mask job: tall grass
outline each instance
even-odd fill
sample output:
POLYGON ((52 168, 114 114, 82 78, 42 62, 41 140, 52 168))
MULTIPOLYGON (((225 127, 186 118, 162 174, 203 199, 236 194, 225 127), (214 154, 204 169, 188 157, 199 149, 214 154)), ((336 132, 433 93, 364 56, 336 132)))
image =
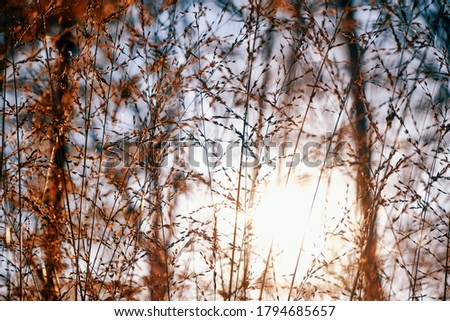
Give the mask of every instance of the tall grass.
POLYGON ((5 300, 321 300, 445 300, 449 298, 449 130, 449 5, 444 1, 357 2, 353 1, 120 1, 7 1, 1 10, 1 134, 0 297, 5 300))

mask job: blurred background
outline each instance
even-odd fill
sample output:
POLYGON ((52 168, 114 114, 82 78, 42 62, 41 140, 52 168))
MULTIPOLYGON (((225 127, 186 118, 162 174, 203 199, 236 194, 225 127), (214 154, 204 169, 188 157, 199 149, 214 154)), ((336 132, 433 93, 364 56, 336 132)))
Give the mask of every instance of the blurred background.
POLYGON ((307 1, 293 0, 215 1, 83 0, 7 0, 2 2, 0 21, 1 146, 0 169, 0 298, 4 300, 445 300, 450 298, 449 273, 450 216, 449 211, 449 96, 450 4, 445 0, 411 1, 307 1))

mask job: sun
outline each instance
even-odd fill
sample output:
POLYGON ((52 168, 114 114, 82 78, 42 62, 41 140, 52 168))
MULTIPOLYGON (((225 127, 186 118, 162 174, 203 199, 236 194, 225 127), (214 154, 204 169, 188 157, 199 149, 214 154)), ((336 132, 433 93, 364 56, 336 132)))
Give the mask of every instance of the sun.
MULTIPOLYGON (((268 187, 256 209, 253 217, 255 229, 255 233, 261 242, 270 242, 282 248, 298 247, 300 239, 307 229, 311 219, 309 213, 312 187, 306 188, 300 185, 292 184, 285 186, 281 184, 268 187)), ((314 220, 318 217, 312 217, 314 220)))
POLYGON ((321 175, 313 171, 306 177, 295 177, 287 183, 268 183, 261 196, 260 201, 253 211, 252 222, 257 254, 261 260, 261 272, 264 268, 270 251, 270 259, 279 278, 289 282, 296 266, 297 260, 300 252, 301 255, 296 275, 304 276, 315 258, 322 255, 333 244, 329 244, 329 234, 344 215, 350 195, 353 193, 350 183, 350 178, 337 172, 330 176, 321 175))

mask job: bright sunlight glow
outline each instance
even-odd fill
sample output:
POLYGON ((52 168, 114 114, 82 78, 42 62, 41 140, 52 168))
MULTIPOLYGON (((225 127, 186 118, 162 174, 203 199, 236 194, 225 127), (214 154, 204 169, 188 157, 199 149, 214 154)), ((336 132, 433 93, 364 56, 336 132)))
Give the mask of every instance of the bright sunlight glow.
POLYGON ((256 252, 260 255, 261 264, 255 263, 254 269, 264 273, 271 246, 270 260, 273 264, 273 271, 267 272, 269 274, 276 274, 278 280, 284 280, 285 286, 289 284, 294 272, 300 248, 302 249, 296 276, 300 280, 307 275, 307 268, 311 268, 313 258, 331 253, 332 248, 336 248, 336 238, 331 242, 331 235, 339 226, 339 230, 342 234, 341 224, 345 213, 354 201, 354 191, 348 178, 336 171, 332 173, 333 177, 322 177, 318 186, 319 174, 309 170, 317 174, 304 179, 294 178, 287 184, 283 182, 268 185, 254 211, 253 220, 254 234, 259 248, 256 252))

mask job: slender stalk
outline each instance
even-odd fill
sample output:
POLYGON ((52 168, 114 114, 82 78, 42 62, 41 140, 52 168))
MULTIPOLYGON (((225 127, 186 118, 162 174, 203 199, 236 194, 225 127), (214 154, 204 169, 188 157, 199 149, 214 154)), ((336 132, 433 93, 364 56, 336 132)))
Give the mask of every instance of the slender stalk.
POLYGON ((20 110, 18 105, 17 86, 17 81, 16 77, 17 71, 17 67, 15 61, 15 57, 14 46, 15 48, 14 37, 11 43, 11 56, 13 72, 14 97, 15 105, 16 134, 17 152, 17 160, 18 182, 18 200, 19 222, 19 266, 18 264, 19 272, 19 299, 21 302, 24 298, 23 293, 23 232, 22 197, 22 174, 21 153, 20 124, 20 110))
MULTIPOLYGON (((304 126, 305 126, 307 117, 312 107, 313 101, 319 87, 319 83, 329 55, 330 50, 333 48, 333 45, 337 39, 339 27, 340 27, 344 17, 344 15, 340 15, 338 19, 336 27, 331 40, 327 41, 328 45, 325 52, 318 71, 317 72, 314 77, 314 83, 312 87, 312 91, 310 95, 304 116, 298 133, 296 139, 294 146, 294 150, 292 154, 291 163, 294 163, 294 158, 298 150, 301 137, 304 131, 304 126)), ((296 262, 292 276, 290 284, 289 292, 288 297, 288 301, 291 299, 292 293, 294 287, 301 256, 303 249, 303 245, 305 236, 303 234, 300 247, 296 258, 296 262)), ((308 218, 308 222, 311 215, 320 182, 320 177, 316 186, 315 195, 311 203, 308 218)), ((294 166, 290 166, 287 174, 284 187, 286 187, 289 181, 291 175, 292 167, 294 166)), ((340 111, 336 126, 338 125, 341 115, 340 111)))
MULTIPOLYGON (((442 140, 442 137, 439 137, 437 146, 435 152, 433 156, 432 164, 430 170, 426 189, 425 194, 423 201, 423 205, 420 217, 419 236, 418 240, 416 243, 416 248, 414 260, 413 271, 412 275, 413 275, 412 295, 411 298, 413 300, 418 300, 417 292, 417 288, 418 274, 420 266, 421 261, 421 254, 423 246, 425 229, 425 225, 427 213, 429 206, 429 198, 431 193, 431 189, 433 184, 433 178, 438 157, 438 152, 440 148, 442 140)), ((448 250, 447 253, 448 256, 448 250)))
POLYGON ((247 147, 246 144, 247 121, 249 108, 252 80, 253 64, 259 26, 261 3, 257 1, 256 8, 252 7, 252 11, 249 18, 251 22, 254 13, 253 10, 256 10, 256 15, 255 26, 252 45, 250 45, 250 40, 248 49, 249 53, 249 73, 246 86, 246 101, 244 107, 244 115, 241 136, 240 163, 239 161, 238 180, 236 202, 235 210, 234 225, 231 260, 230 263, 230 274, 227 299, 231 300, 233 284, 235 258, 237 235, 239 211, 245 208, 245 202, 243 208, 240 201, 243 170, 243 164, 245 155, 245 151, 247 147))
MULTIPOLYGON (((92 240, 95 238, 94 231, 96 226, 97 206, 97 202, 99 197, 100 189, 100 180, 103 173, 102 169, 104 156, 104 150, 107 128, 107 123, 109 115, 109 109, 112 90, 113 74, 115 69, 115 65, 117 58, 117 47, 119 39, 119 21, 116 22, 115 33, 113 44, 114 49, 111 59, 107 93, 105 99, 105 106, 103 118, 102 133, 100 141, 101 146, 100 153, 98 161, 97 173, 97 177, 95 185, 95 189, 93 201, 92 211, 90 216, 92 217, 90 235, 89 239, 92 240)), ((97 247, 96 253, 92 262, 92 266, 95 267, 101 247, 97 247)), ((92 268, 87 275, 87 279, 89 279, 94 270, 92 268)), ((89 253, 91 253, 92 242, 89 246, 89 253)), ((101 244, 104 240, 103 238, 99 240, 101 244)))
MULTIPOLYGON (((208 174, 208 179, 210 186, 210 199, 213 206, 213 238, 211 252, 212 250, 213 268, 213 295, 215 301, 217 298, 217 261, 218 239, 217 223, 218 219, 218 214, 213 191, 213 176, 211 170, 211 166, 209 158, 210 157, 206 157, 206 163, 208 174)), ((199 87, 198 95, 200 98, 200 102, 202 119, 201 121, 204 140, 204 145, 205 153, 209 152, 208 151, 208 138, 209 136, 207 131, 205 118, 206 116, 205 112, 204 93, 202 86, 205 81, 201 79, 199 87)), ((198 11, 195 15, 197 21, 195 25, 197 33, 197 57, 199 57, 197 67, 199 74, 202 70, 202 58, 201 45, 202 43, 200 31, 200 23, 197 19, 199 19, 200 11, 198 11)), ((200 7, 201 2, 200 0, 197 2, 200 7)), ((198 77, 204 77, 201 73, 198 77)))
MULTIPOLYGON (((84 144, 83 155, 83 160, 81 182, 80 202, 79 223, 78 230, 81 231, 83 204, 87 188, 86 185, 88 149, 89 136, 91 128, 91 123, 92 107, 94 91, 94 85, 95 77, 92 78, 90 85, 88 85, 88 76, 85 79, 85 106, 87 106, 87 110, 85 113, 84 144)), ((92 250, 93 239, 92 234, 93 234, 94 224, 91 225, 91 236, 88 240, 86 263, 86 273, 85 288, 83 293, 82 285, 80 279, 79 286, 81 298, 84 302, 87 297, 88 285, 90 284, 91 270, 91 262, 90 262, 92 250)), ((94 75, 96 73, 98 52, 100 43, 100 36, 101 26, 99 23, 95 35, 95 40, 93 60, 92 66, 90 70, 94 75)), ((81 238, 80 236, 78 244, 78 252, 80 254, 81 238)), ((100 6, 101 8, 104 0, 101 0, 100 6)), ((93 221, 95 224, 95 219, 93 216, 93 221)), ((79 260, 78 256, 76 260, 79 260)), ((79 266, 79 261, 77 263, 79 266)))
POLYGON ((272 239, 267 257, 266 262, 265 268, 263 272, 263 278, 261 282, 261 288, 259 297, 259 301, 262 301, 264 290, 265 288, 266 278, 269 268, 269 264, 271 259, 273 243, 273 239, 272 239))

